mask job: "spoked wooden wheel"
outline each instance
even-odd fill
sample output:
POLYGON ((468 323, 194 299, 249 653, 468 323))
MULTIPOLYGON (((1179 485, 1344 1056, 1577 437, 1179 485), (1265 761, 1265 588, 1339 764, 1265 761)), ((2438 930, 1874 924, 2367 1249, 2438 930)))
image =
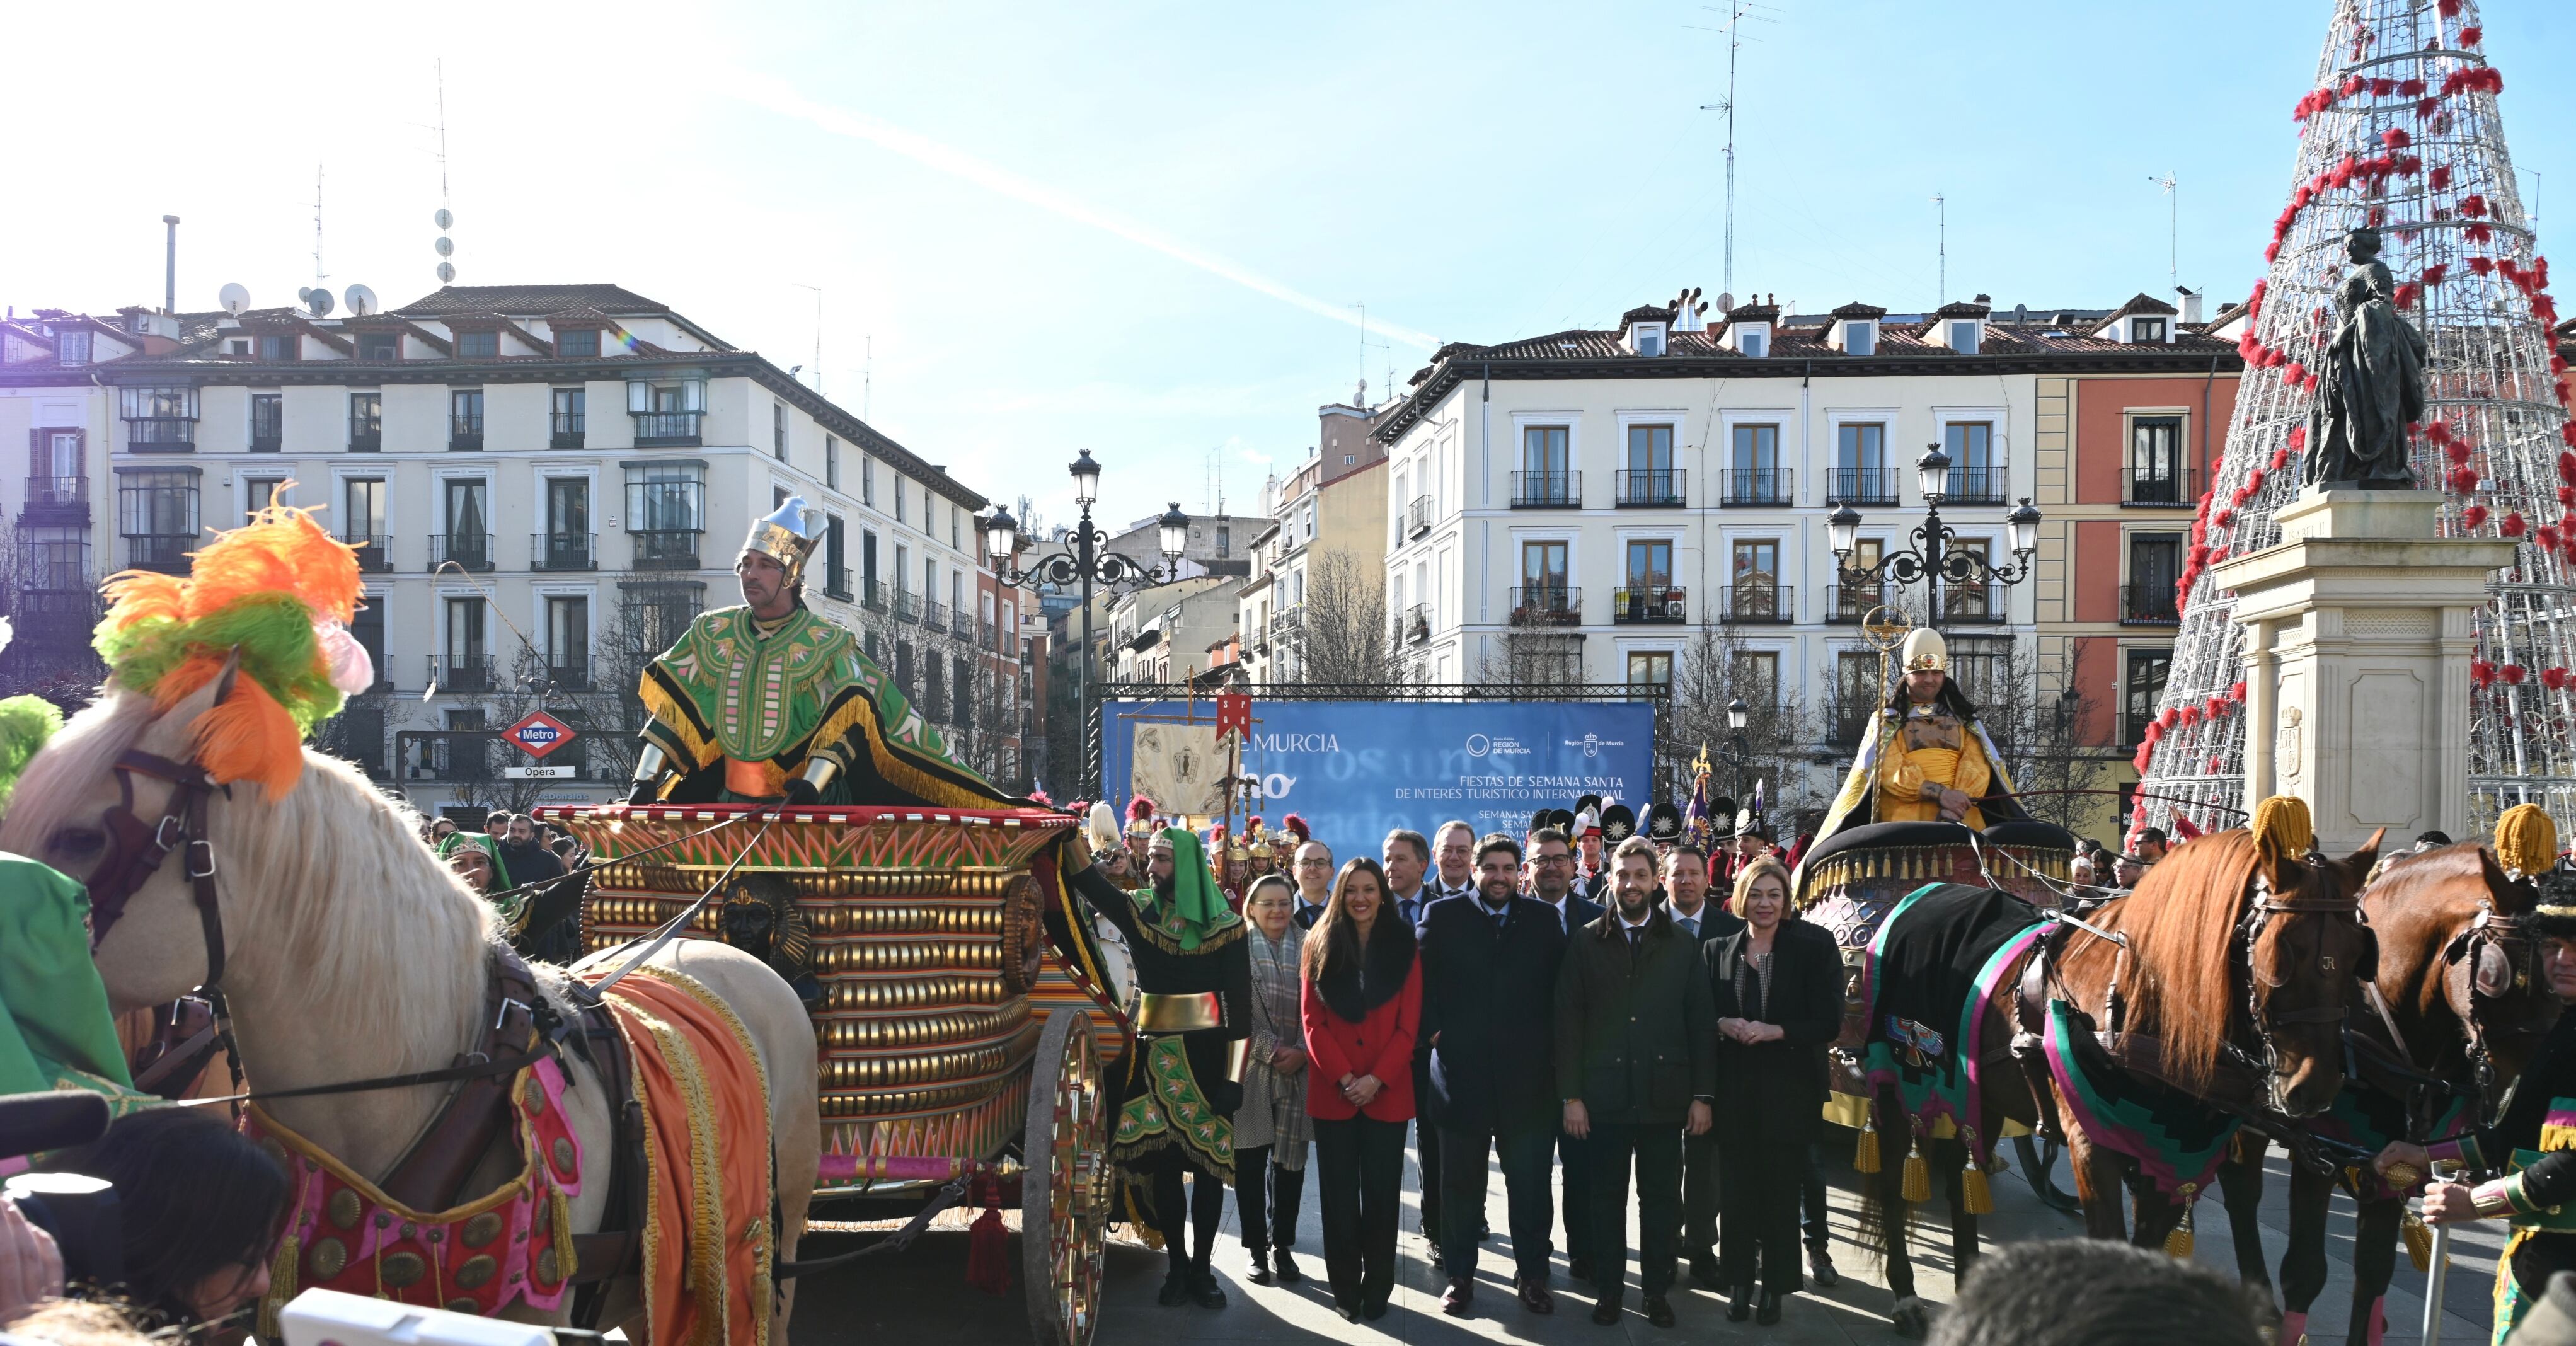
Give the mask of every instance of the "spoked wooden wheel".
POLYGON ((1024 1152, 1022 1239, 1024 1287, 1033 1340, 1039 1346, 1087 1346, 1096 1332, 1109 1203, 1116 1184, 1107 1156, 1107 1130, 1092 1019, 1080 1010, 1060 1009, 1049 1014, 1032 1066, 1029 1109, 1022 1147, 1024 1152))

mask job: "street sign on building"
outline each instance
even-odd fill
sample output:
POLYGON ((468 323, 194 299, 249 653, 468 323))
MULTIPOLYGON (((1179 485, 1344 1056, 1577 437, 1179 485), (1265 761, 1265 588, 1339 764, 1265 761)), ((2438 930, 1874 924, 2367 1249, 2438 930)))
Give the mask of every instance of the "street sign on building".
POLYGON ((514 780, 541 779, 571 779, 576 773, 572 766, 507 766, 502 769, 503 778, 514 780))
MULTIPOLYGON (((569 726, 541 710, 529 714, 503 731, 502 737, 525 751, 533 758, 542 759, 577 736, 569 726)), ((562 774, 572 774, 567 767, 562 774)))

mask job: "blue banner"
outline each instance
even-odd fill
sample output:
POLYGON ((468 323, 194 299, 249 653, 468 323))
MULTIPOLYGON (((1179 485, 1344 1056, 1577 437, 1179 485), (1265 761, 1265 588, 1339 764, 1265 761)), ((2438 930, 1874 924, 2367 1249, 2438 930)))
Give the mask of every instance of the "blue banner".
MULTIPOLYGON (((1341 858, 1376 853, 1385 833, 1402 827, 1428 833, 1445 821, 1463 818, 1481 834, 1498 830, 1519 838, 1537 809, 1572 809, 1580 795, 1597 794, 1643 813, 1651 799, 1653 706, 1639 703, 1533 702, 1351 702, 1258 700, 1239 769, 1260 782, 1261 801, 1252 808, 1274 829, 1293 811, 1341 858)), ((1214 703, 1201 699, 1193 709, 1181 702, 1114 702, 1103 707, 1103 786, 1120 813, 1140 790, 1165 814, 1218 815, 1232 758, 1214 735, 1214 703)))

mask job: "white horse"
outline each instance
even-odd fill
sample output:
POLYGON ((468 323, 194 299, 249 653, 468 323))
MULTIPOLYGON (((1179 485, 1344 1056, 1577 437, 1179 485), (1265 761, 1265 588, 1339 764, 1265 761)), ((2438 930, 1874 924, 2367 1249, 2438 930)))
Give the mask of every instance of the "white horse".
MULTIPOLYGON (((280 801, 246 781, 210 796, 207 818, 225 949, 222 981, 248 1089, 284 1090, 446 1068, 480 1043, 494 912, 418 838, 416 815, 379 794, 348 763, 305 749, 302 781, 280 801)), ((87 880, 114 844, 104 816, 121 800, 114 765, 128 749, 189 762, 188 726, 213 703, 222 678, 157 717, 150 697, 113 689, 73 719, 27 767, 0 828, 0 846, 87 880)), ((758 959, 714 941, 674 940, 650 960, 696 979, 734 1010, 757 1048, 769 1087, 781 1264, 794 1259, 817 1169, 820 1140, 813 1029, 794 992, 758 959)), ((94 956, 117 1010, 172 1002, 207 979, 208 952, 182 851, 138 888, 94 956)), ((265 1105, 276 1119, 371 1180, 382 1181, 433 1120, 452 1083, 277 1100, 265 1105)), ((575 1233, 599 1231, 606 1213, 613 1142, 606 1087, 578 1053, 564 1052, 565 1104, 591 1168, 569 1208, 575 1233)), ((630 1341, 649 1342, 639 1276, 631 1271, 609 1285, 600 1326, 623 1325, 630 1341)), ((133 812, 148 823, 161 816, 172 785, 136 772, 133 812)), ((504 1144, 475 1170, 468 1193, 496 1191, 518 1168, 504 1144)), ((536 964, 537 981, 561 1014, 573 1013, 563 970, 536 964)), ((793 1280, 778 1294, 770 1341, 785 1346, 793 1280)), ((505 1316, 560 1324, 570 1313, 570 1296, 552 1316, 516 1301, 505 1316)))

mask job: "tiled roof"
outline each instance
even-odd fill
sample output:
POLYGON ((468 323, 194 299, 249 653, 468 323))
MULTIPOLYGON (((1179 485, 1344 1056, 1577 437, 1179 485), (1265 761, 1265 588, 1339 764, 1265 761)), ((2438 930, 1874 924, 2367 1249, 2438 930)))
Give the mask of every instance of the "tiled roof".
POLYGON ((1829 316, 1834 319, 1883 319, 1889 312, 1885 308, 1858 302, 1853 302, 1834 309, 1829 316))
POLYGON ((536 318, 575 308, 592 308, 603 314, 667 314, 669 307, 611 284, 553 284, 543 285, 447 286, 392 311, 409 316, 442 316, 450 314, 495 312, 516 317, 536 318))

